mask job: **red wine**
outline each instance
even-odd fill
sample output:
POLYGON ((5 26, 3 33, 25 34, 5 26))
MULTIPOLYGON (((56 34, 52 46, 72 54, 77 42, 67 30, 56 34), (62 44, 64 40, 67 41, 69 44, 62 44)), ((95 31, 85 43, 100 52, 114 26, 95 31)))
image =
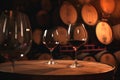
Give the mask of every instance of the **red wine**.
POLYGON ((52 49, 56 47, 59 43, 60 42, 49 41, 47 42, 43 42, 43 44, 44 44, 50 49, 52 49))
POLYGON ((69 41, 69 43, 73 46, 78 47, 82 45, 85 41, 73 40, 69 41))

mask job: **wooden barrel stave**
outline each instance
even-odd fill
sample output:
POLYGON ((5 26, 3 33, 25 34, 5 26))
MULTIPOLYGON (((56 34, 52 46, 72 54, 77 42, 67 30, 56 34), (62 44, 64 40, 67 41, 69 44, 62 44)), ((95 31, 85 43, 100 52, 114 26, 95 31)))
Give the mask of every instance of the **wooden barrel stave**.
POLYGON ((33 40, 38 46, 42 41, 41 42, 42 38, 41 40, 42 36, 42 30, 40 29, 35 29, 32 34, 33 40))
MULTIPOLYGON (((84 25, 85 24, 82 24, 78 25, 74 31, 74 39, 76 40, 80 40, 84 39, 88 40, 88 34, 86 29, 84 25), (79 34, 77 34, 77 30, 79 30, 79 34)), ((73 27, 74 27, 74 26, 73 25, 73 27)))
POLYGON ((89 53, 80 53, 77 57, 78 60, 89 61, 96 62, 96 60, 94 56, 89 53))
POLYGON ((120 63, 120 51, 117 51, 112 54, 115 56, 119 63, 120 63))
POLYGON ((112 30, 110 26, 107 22, 101 21, 96 25, 96 35, 98 40, 103 44, 107 45, 111 43, 113 39, 113 37, 112 30))
POLYGON ((116 2, 116 4, 115 9, 111 15, 113 18, 120 18, 120 0, 115 0, 116 2))
POLYGON ((40 56, 36 59, 41 60, 50 60, 51 59, 51 55, 48 53, 42 53, 38 55, 40 56))
POLYGON ((115 0, 100 0, 100 5, 104 13, 111 14, 112 14, 115 8, 115 0))
POLYGON ((77 20, 77 12, 75 8, 70 2, 64 1, 60 9, 60 17, 63 22, 68 25, 70 24, 74 24, 77 20))
POLYGON ((82 18, 84 22, 88 25, 92 26, 96 24, 98 20, 98 14, 96 9, 93 5, 89 4, 85 4, 82 8, 81 13, 82 18))
POLYGON ((76 0, 80 3, 78 4, 83 4, 90 3, 92 1, 90 0, 76 0))
POLYGON ((63 60, 72 60, 73 58, 69 55, 62 55, 60 59, 63 60))
POLYGON ((115 41, 119 41, 120 39, 120 24, 119 24, 112 26, 113 36, 113 37, 115 41))
POLYGON ((37 24, 43 27, 48 27, 50 24, 50 16, 47 11, 43 10, 41 10, 37 12, 36 16, 36 20, 37 24))
POLYGON ((50 0, 41 0, 41 6, 42 10, 50 11, 52 9, 52 5, 50 0))
POLYGON ((56 30, 59 35, 55 34, 55 37, 54 37, 56 41, 59 41, 61 45, 62 44, 67 44, 67 38, 68 38, 67 34, 67 30, 62 26, 58 26, 55 30, 56 33, 56 30))
POLYGON ((108 64, 113 66, 117 66, 118 63, 114 55, 106 50, 105 50, 103 51, 102 51, 96 54, 95 56, 97 60, 98 61, 102 63, 108 64))

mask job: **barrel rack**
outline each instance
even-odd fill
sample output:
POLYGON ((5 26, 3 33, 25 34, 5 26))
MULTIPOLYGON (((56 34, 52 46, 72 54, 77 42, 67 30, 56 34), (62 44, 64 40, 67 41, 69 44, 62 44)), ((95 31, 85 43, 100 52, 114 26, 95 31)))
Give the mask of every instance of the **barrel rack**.
MULTIPOLYGON (((97 46, 94 44, 86 44, 85 46, 84 44, 84 49, 81 50, 81 52, 89 52, 87 53, 93 52, 106 50, 106 47, 103 47, 97 46)), ((61 46, 60 47, 60 51, 59 49, 60 53, 69 53, 67 52, 73 53, 75 51, 73 50, 71 45, 63 45, 61 46)))

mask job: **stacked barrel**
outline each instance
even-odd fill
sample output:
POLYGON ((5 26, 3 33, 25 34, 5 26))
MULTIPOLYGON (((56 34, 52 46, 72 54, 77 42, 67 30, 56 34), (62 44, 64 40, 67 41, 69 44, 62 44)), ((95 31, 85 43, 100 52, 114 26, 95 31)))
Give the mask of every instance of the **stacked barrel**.
MULTIPOLYGON (((87 28, 88 39, 88 43, 86 44, 90 44, 92 43, 98 46, 104 46, 109 48, 109 44, 111 50, 111 43, 113 43, 113 42, 117 44, 116 41, 119 42, 119 38, 120 34, 119 29, 119 24, 115 25, 109 22, 111 21, 110 18, 114 15, 118 16, 117 15, 117 13, 114 13, 119 11, 115 8, 119 6, 119 4, 118 6, 115 0, 97 0, 99 1, 91 0, 75 0, 77 1, 69 0, 64 0, 66 1, 60 0, 54 2, 54 3, 49 0, 41 0, 41 10, 39 10, 36 12, 36 16, 35 16, 37 23, 41 29, 41 31, 42 31, 47 28, 48 29, 50 28, 59 29, 59 30, 61 33, 62 38, 63 39, 59 38, 62 44, 65 40, 65 34, 67 31, 67 29, 70 24, 73 26, 77 26, 82 23, 83 25, 84 23, 86 30, 87 28), (59 5, 56 7, 54 6, 59 5), (109 6, 110 5, 112 6, 109 6)), ((36 30, 33 31, 33 41, 34 41, 36 45, 40 45, 41 43, 40 39, 42 36, 40 32, 37 32, 41 35, 34 34, 34 33, 38 31, 36 30), (36 35, 36 39, 35 37, 36 35)), ((84 33, 84 30, 83 32, 80 33, 84 33)), ((80 35, 83 36, 85 35, 80 35)), ((112 53, 114 52, 113 50, 112 53)), ((88 53, 90 54, 89 51, 88 53)))

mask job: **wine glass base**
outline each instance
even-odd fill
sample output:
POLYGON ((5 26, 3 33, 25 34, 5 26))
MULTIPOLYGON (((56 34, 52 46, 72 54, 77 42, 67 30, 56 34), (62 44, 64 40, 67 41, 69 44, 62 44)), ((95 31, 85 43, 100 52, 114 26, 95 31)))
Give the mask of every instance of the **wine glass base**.
POLYGON ((49 61, 45 64, 52 65, 56 64, 56 62, 52 60, 49 61))
POLYGON ((77 68, 81 67, 81 65, 77 63, 74 63, 68 67, 73 68, 77 68))

